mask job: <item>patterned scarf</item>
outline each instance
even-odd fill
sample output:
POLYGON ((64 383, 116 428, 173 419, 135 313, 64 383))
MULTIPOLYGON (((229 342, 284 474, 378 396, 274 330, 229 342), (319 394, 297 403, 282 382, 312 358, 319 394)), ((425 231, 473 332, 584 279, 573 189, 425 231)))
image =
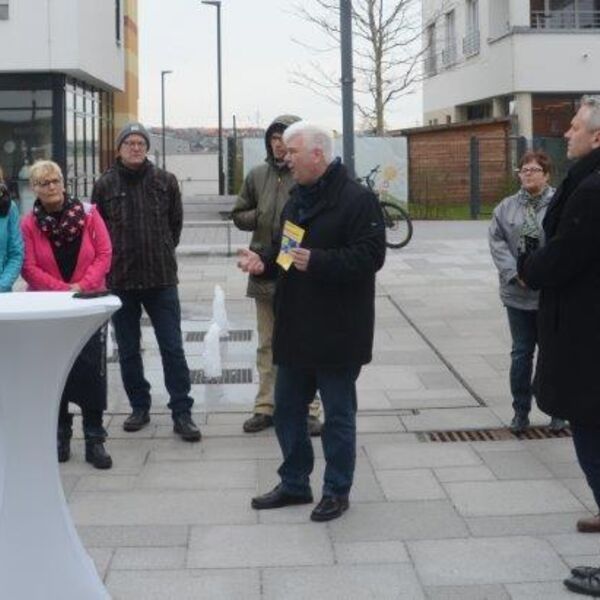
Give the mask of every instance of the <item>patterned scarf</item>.
POLYGON ((533 196, 523 188, 519 191, 519 197, 525 201, 524 221, 520 229, 519 248, 520 252, 525 252, 525 238, 528 237, 540 240, 542 233, 542 229, 538 222, 537 217, 541 202, 548 190, 548 185, 537 196, 533 196))
POLYGON ((82 203, 78 200, 69 198, 65 195, 65 201, 62 210, 57 213, 48 213, 44 208, 40 200, 36 199, 33 208, 33 213, 37 224, 40 229, 47 237, 52 245, 59 248, 64 244, 73 242, 81 236, 85 221, 85 212, 82 203))

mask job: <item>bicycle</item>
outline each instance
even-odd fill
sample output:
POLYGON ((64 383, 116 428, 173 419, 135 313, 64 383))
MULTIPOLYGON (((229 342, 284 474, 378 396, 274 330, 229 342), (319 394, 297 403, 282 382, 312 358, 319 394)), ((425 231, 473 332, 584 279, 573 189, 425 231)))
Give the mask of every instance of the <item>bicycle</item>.
POLYGON ((386 229, 386 246, 395 249, 401 248, 407 245, 411 239, 413 234, 413 226, 412 221, 407 211, 400 205, 387 199, 382 199, 381 195, 375 187, 375 177, 381 168, 377 164, 364 178, 359 178, 359 182, 364 182, 367 188, 374 193, 377 197, 382 210, 386 229))

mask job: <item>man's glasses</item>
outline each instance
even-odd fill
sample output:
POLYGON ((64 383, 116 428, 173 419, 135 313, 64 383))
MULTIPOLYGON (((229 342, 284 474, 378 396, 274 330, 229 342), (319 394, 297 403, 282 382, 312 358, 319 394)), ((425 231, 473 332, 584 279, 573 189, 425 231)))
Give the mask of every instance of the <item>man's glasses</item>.
POLYGON ((130 148, 139 148, 144 149, 148 146, 145 142, 131 141, 126 141, 121 145, 123 145, 130 148))
POLYGON ((524 175, 529 174, 531 174, 543 172, 543 169, 540 167, 524 167, 519 170, 517 170, 517 173, 524 175))
POLYGON ((40 181, 37 181, 36 184, 38 187, 47 188, 53 185, 57 186, 62 184, 63 180, 60 178, 56 178, 52 179, 40 181))

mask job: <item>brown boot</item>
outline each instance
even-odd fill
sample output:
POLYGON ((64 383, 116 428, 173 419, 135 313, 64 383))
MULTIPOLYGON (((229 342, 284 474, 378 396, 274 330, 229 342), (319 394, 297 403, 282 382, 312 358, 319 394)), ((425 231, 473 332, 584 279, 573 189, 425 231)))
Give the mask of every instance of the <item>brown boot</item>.
POLYGON ((577 522, 577 531, 585 533, 600 533, 600 514, 593 516, 580 519, 577 522))

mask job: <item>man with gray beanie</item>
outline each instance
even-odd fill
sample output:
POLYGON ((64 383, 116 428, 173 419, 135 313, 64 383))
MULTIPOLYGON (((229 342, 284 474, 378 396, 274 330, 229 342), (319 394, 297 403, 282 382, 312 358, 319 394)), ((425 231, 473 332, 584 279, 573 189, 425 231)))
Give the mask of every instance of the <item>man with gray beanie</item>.
POLYGON ((140 346, 141 332, 141 311, 143 306, 151 321, 161 354, 165 384, 170 397, 169 406, 172 412, 174 432, 186 441, 195 442, 200 440, 201 434, 191 417, 192 406, 190 374, 183 349, 180 306, 177 288, 178 281, 175 249, 179 242, 183 221, 183 214, 180 190, 175 176, 153 165, 147 158, 150 145, 149 133, 141 123, 133 122, 125 125, 116 137, 117 159, 95 184, 91 200, 97 204, 111 235, 113 250, 112 264, 108 279, 109 288, 121 299, 122 307, 113 315, 122 379, 132 410, 122 427, 129 432, 138 431, 149 423, 151 402, 150 385, 145 378, 140 346))

